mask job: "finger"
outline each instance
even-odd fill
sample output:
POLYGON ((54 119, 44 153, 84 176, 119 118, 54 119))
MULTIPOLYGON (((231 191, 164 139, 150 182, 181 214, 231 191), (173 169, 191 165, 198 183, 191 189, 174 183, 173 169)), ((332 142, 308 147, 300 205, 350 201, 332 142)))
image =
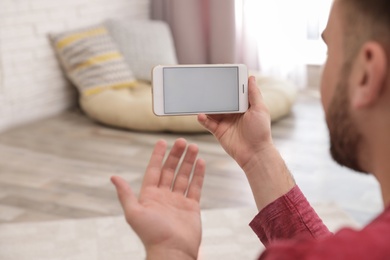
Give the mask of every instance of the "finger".
POLYGON ((148 164, 143 181, 142 185, 142 189, 148 186, 157 186, 160 180, 161 176, 161 170, 166 151, 167 147, 167 143, 163 140, 159 140, 155 145, 155 146, 148 164))
POLYGON ((256 80, 254 76, 251 76, 248 81, 248 100, 250 105, 252 106, 256 106, 262 103, 263 102, 263 98, 260 90, 257 86, 256 80))
POLYGON ((203 185, 205 173, 205 161, 202 159, 198 159, 195 165, 193 176, 188 189, 187 196, 188 198, 193 199, 199 202, 200 200, 202 187, 203 185))
POLYGON ((163 166, 161 170, 161 176, 160 181, 158 186, 160 187, 171 188, 174 178, 175 173, 181 158, 184 152, 187 145, 186 139, 180 138, 175 141, 175 142, 163 166))
POLYGON ((185 156, 180 166, 180 168, 176 176, 173 187, 173 191, 178 193, 185 194, 186 190, 187 190, 191 173, 194 167, 194 164, 199 150, 197 146, 198 145, 192 144, 188 146, 186 151, 185 156))
POLYGON ((111 182, 113 183, 115 187, 117 192, 118 198, 123 209, 127 220, 129 223, 131 212, 139 206, 138 201, 138 200, 129 186, 125 180, 118 176, 112 176, 111 178, 111 182))
POLYGON ((214 119, 210 116, 208 116, 205 114, 199 114, 198 117, 198 122, 206 129, 213 134, 215 133, 218 127, 219 123, 220 122, 214 119))

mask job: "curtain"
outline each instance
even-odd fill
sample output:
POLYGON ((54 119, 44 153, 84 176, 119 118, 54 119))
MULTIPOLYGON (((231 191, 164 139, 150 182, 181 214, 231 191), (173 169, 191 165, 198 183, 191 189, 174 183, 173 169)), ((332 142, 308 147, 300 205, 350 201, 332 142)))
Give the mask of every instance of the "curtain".
POLYGON ((308 48, 313 45, 308 44, 308 37, 318 37, 319 25, 324 26, 330 6, 331 0, 243 0, 152 0, 152 18, 166 21, 170 25, 174 38, 178 59, 180 64, 203 63, 244 63, 252 70, 258 70, 264 75, 289 80, 301 87, 306 86, 306 76, 308 57, 308 48), (318 16, 322 17, 322 21, 315 20, 318 16))
POLYGON ((332 0, 297 0, 293 1, 289 0, 237 0, 242 8, 242 19, 247 25, 245 28, 254 40, 257 50, 258 67, 262 74, 292 81, 299 87, 303 88, 307 86, 307 64, 320 65, 326 60, 326 47, 322 42, 320 35, 326 25, 332 0))
POLYGON ((235 31, 235 0, 152 0, 152 18, 165 21, 170 25, 174 39, 178 59, 180 64, 209 63, 235 63, 235 40, 236 36, 235 31))
POLYGON ((301 0, 294 1, 288 0, 273 0, 269 1, 259 0, 242 0, 244 19, 248 25, 247 29, 252 33, 256 43, 257 49, 257 58, 259 62, 259 67, 261 74, 289 80, 300 86, 306 86, 306 65, 302 53, 302 47, 306 39, 306 19, 302 12, 303 5, 301 5, 301 0))

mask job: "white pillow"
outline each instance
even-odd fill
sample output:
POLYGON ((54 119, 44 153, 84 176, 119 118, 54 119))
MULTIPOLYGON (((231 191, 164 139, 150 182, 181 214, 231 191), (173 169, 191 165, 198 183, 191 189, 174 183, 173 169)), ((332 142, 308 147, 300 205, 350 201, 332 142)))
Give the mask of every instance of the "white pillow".
POLYGON ((111 19, 104 22, 128 64, 133 72, 136 79, 142 80, 151 81, 151 69, 155 66, 161 64, 178 64, 172 35, 169 26, 165 23, 161 21, 153 21, 149 20, 141 21, 137 21, 117 20, 111 19))

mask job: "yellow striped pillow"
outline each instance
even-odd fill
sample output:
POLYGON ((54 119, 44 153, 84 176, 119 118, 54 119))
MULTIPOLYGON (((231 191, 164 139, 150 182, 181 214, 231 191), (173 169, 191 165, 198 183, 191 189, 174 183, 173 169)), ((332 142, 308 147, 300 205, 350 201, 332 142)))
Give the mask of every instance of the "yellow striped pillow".
POLYGON ((52 43, 64 69, 67 76, 78 89, 81 94, 86 96, 98 93, 107 89, 112 89, 133 87, 136 82, 132 72, 122 56, 106 28, 102 25, 98 25, 67 32, 50 35, 52 43))

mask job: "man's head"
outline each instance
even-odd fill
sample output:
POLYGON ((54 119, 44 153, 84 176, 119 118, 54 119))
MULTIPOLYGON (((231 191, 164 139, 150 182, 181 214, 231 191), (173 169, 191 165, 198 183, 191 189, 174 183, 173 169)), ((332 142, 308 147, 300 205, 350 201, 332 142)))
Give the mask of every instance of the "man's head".
POLYGON ((388 67, 390 54, 390 1, 386 0, 335 0, 329 19, 327 27, 324 32, 323 37, 328 47, 328 58, 324 69, 321 87, 323 105, 326 113, 326 117, 331 139, 331 152, 334 159, 339 163, 358 171, 367 172, 371 170, 366 153, 369 149, 366 143, 368 135, 372 134, 364 124, 367 119, 381 106, 383 111, 383 101, 381 97, 387 90, 389 72, 388 67))

